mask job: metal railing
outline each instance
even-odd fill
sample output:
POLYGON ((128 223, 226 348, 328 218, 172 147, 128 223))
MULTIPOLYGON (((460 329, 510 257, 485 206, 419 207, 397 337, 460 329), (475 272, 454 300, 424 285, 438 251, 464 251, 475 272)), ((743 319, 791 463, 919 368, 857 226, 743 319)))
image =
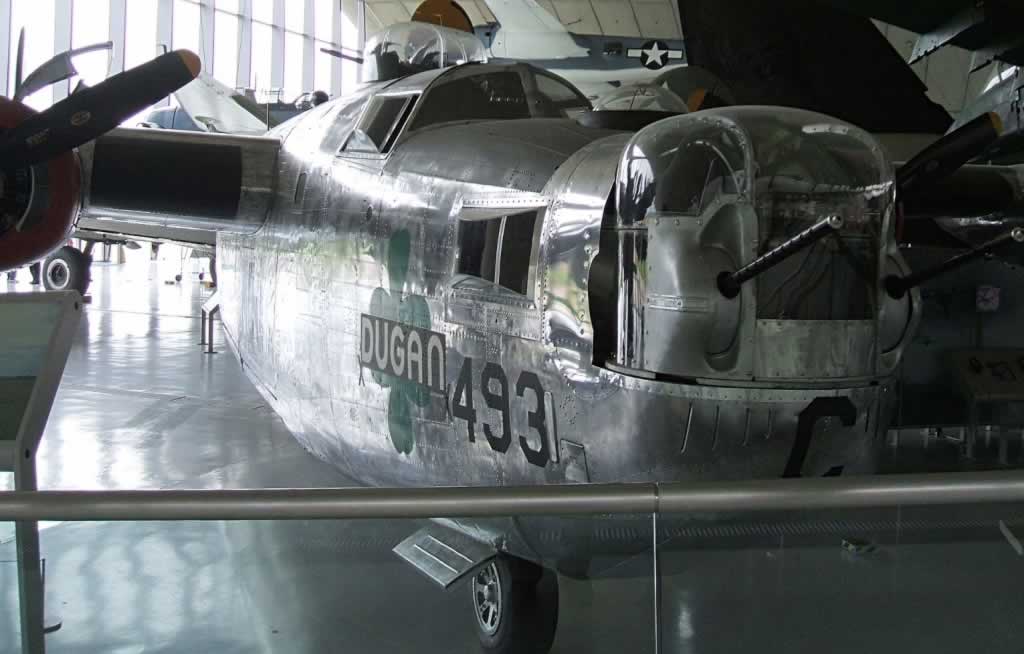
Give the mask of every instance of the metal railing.
POLYGON ((701 483, 574 485, 519 487, 265 489, 253 490, 52 491, 0 492, 0 521, 132 521, 342 519, 396 519, 540 515, 661 514, 692 512, 741 512, 895 507, 981 503, 1024 502, 1024 472, 1020 471, 701 483))

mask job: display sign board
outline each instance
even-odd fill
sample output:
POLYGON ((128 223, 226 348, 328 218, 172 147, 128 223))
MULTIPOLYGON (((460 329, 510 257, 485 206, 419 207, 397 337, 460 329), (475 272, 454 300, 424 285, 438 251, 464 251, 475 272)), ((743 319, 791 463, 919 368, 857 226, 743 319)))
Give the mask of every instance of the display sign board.
POLYGON ((27 457, 14 455, 27 449, 34 456, 51 408, 53 399, 60 381, 81 312, 81 297, 76 292, 0 294, 0 470, 13 471, 18 463, 27 457))
MULTIPOLYGON (((72 340, 79 323, 83 300, 76 291, 67 292, 12 294, 0 294, 0 471, 14 471, 16 491, 36 491, 35 457, 70 350, 72 340)), ((22 653, 45 652, 44 634, 60 627, 59 617, 44 615, 45 592, 40 555, 37 523, 25 521, 16 523, 16 543, 18 559, 19 601, 22 653)))
POLYGON ((969 399, 975 402, 1009 402, 1024 401, 1024 349, 977 349, 957 351, 952 354, 953 366, 961 386, 969 399))

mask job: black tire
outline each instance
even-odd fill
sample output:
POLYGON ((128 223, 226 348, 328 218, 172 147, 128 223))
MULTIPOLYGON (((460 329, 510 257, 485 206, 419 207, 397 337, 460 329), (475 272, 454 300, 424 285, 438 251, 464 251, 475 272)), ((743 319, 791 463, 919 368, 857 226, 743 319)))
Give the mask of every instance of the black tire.
POLYGON ((488 654, 547 654, 553 644, 558 618, 558 593, 557 576, 535 564, 516 558, 502 555, 483 566, 474 574, 470 584, 471 602, 476 629, 482 651, 488 654), (487 600, 500 599, 497 604, 487 600))
POLYGON ((74 247, 64 246, 45 259, 42 268, 42 279, 45 289, 53 291, 75 290, 85 296, 91 281, 90 268, 92 259, 74 247))

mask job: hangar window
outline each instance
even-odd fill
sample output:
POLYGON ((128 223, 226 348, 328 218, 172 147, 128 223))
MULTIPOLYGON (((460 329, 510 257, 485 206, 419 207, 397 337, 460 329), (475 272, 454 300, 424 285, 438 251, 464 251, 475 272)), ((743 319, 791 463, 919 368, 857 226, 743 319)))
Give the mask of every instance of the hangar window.
POLYGON ((535 241, 538 211, 529 212, 482 221, 464 221, 460 223, 458 273, 478 277, 520 294, 529 296, 529 279, 535 241))
POLYGON ((412 109, 418 96, 412 95, 403 96, 380 96, 373 98, 342 150, 349 152, 356 152, 385 154, 390 151, 412 109))

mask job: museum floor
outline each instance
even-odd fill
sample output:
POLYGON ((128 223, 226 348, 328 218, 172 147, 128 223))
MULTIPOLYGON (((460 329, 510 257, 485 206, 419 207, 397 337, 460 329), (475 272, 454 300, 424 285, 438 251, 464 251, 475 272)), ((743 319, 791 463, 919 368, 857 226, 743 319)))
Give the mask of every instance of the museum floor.
MULTIPOLYGON (((1015 651, 1019 648, 1023 509, 965 506, 959 509, 766 516, 725 524, 712 515, 660 536, 655 578, 652 551, 607 562, 598 578, 583 581, 560 578, 559 626, 554 652, 655 652, 742 652, 763 651, 894 652, 1015 651)), ((478 652, 466 584, 442 591, 391 553, 390 548, 418 527, 413 522, 290 522, 242 523, 67 523, 42 525, 49 607, 62 617, 62 628, 47 637, 49 653, 177 653, 478 652)), ((246 379, 229 352, 206 356, 199 349, 199 307, 207 295, 185 264, 185 281, 167 286, 179 266, 177 259, 152 263, 135 252, 127 265, 95 264, 92 294, 52 413, 40 456, 39 481, 42 489, 151 489, 351 486, 350 482, 298 446, 246 379)), ((0 653, 18 651, 17 581, 11 525, 0 524, 0 653)), ((30 290, 25 281, 9 288, 0 280, 0 290, 30 290)))

